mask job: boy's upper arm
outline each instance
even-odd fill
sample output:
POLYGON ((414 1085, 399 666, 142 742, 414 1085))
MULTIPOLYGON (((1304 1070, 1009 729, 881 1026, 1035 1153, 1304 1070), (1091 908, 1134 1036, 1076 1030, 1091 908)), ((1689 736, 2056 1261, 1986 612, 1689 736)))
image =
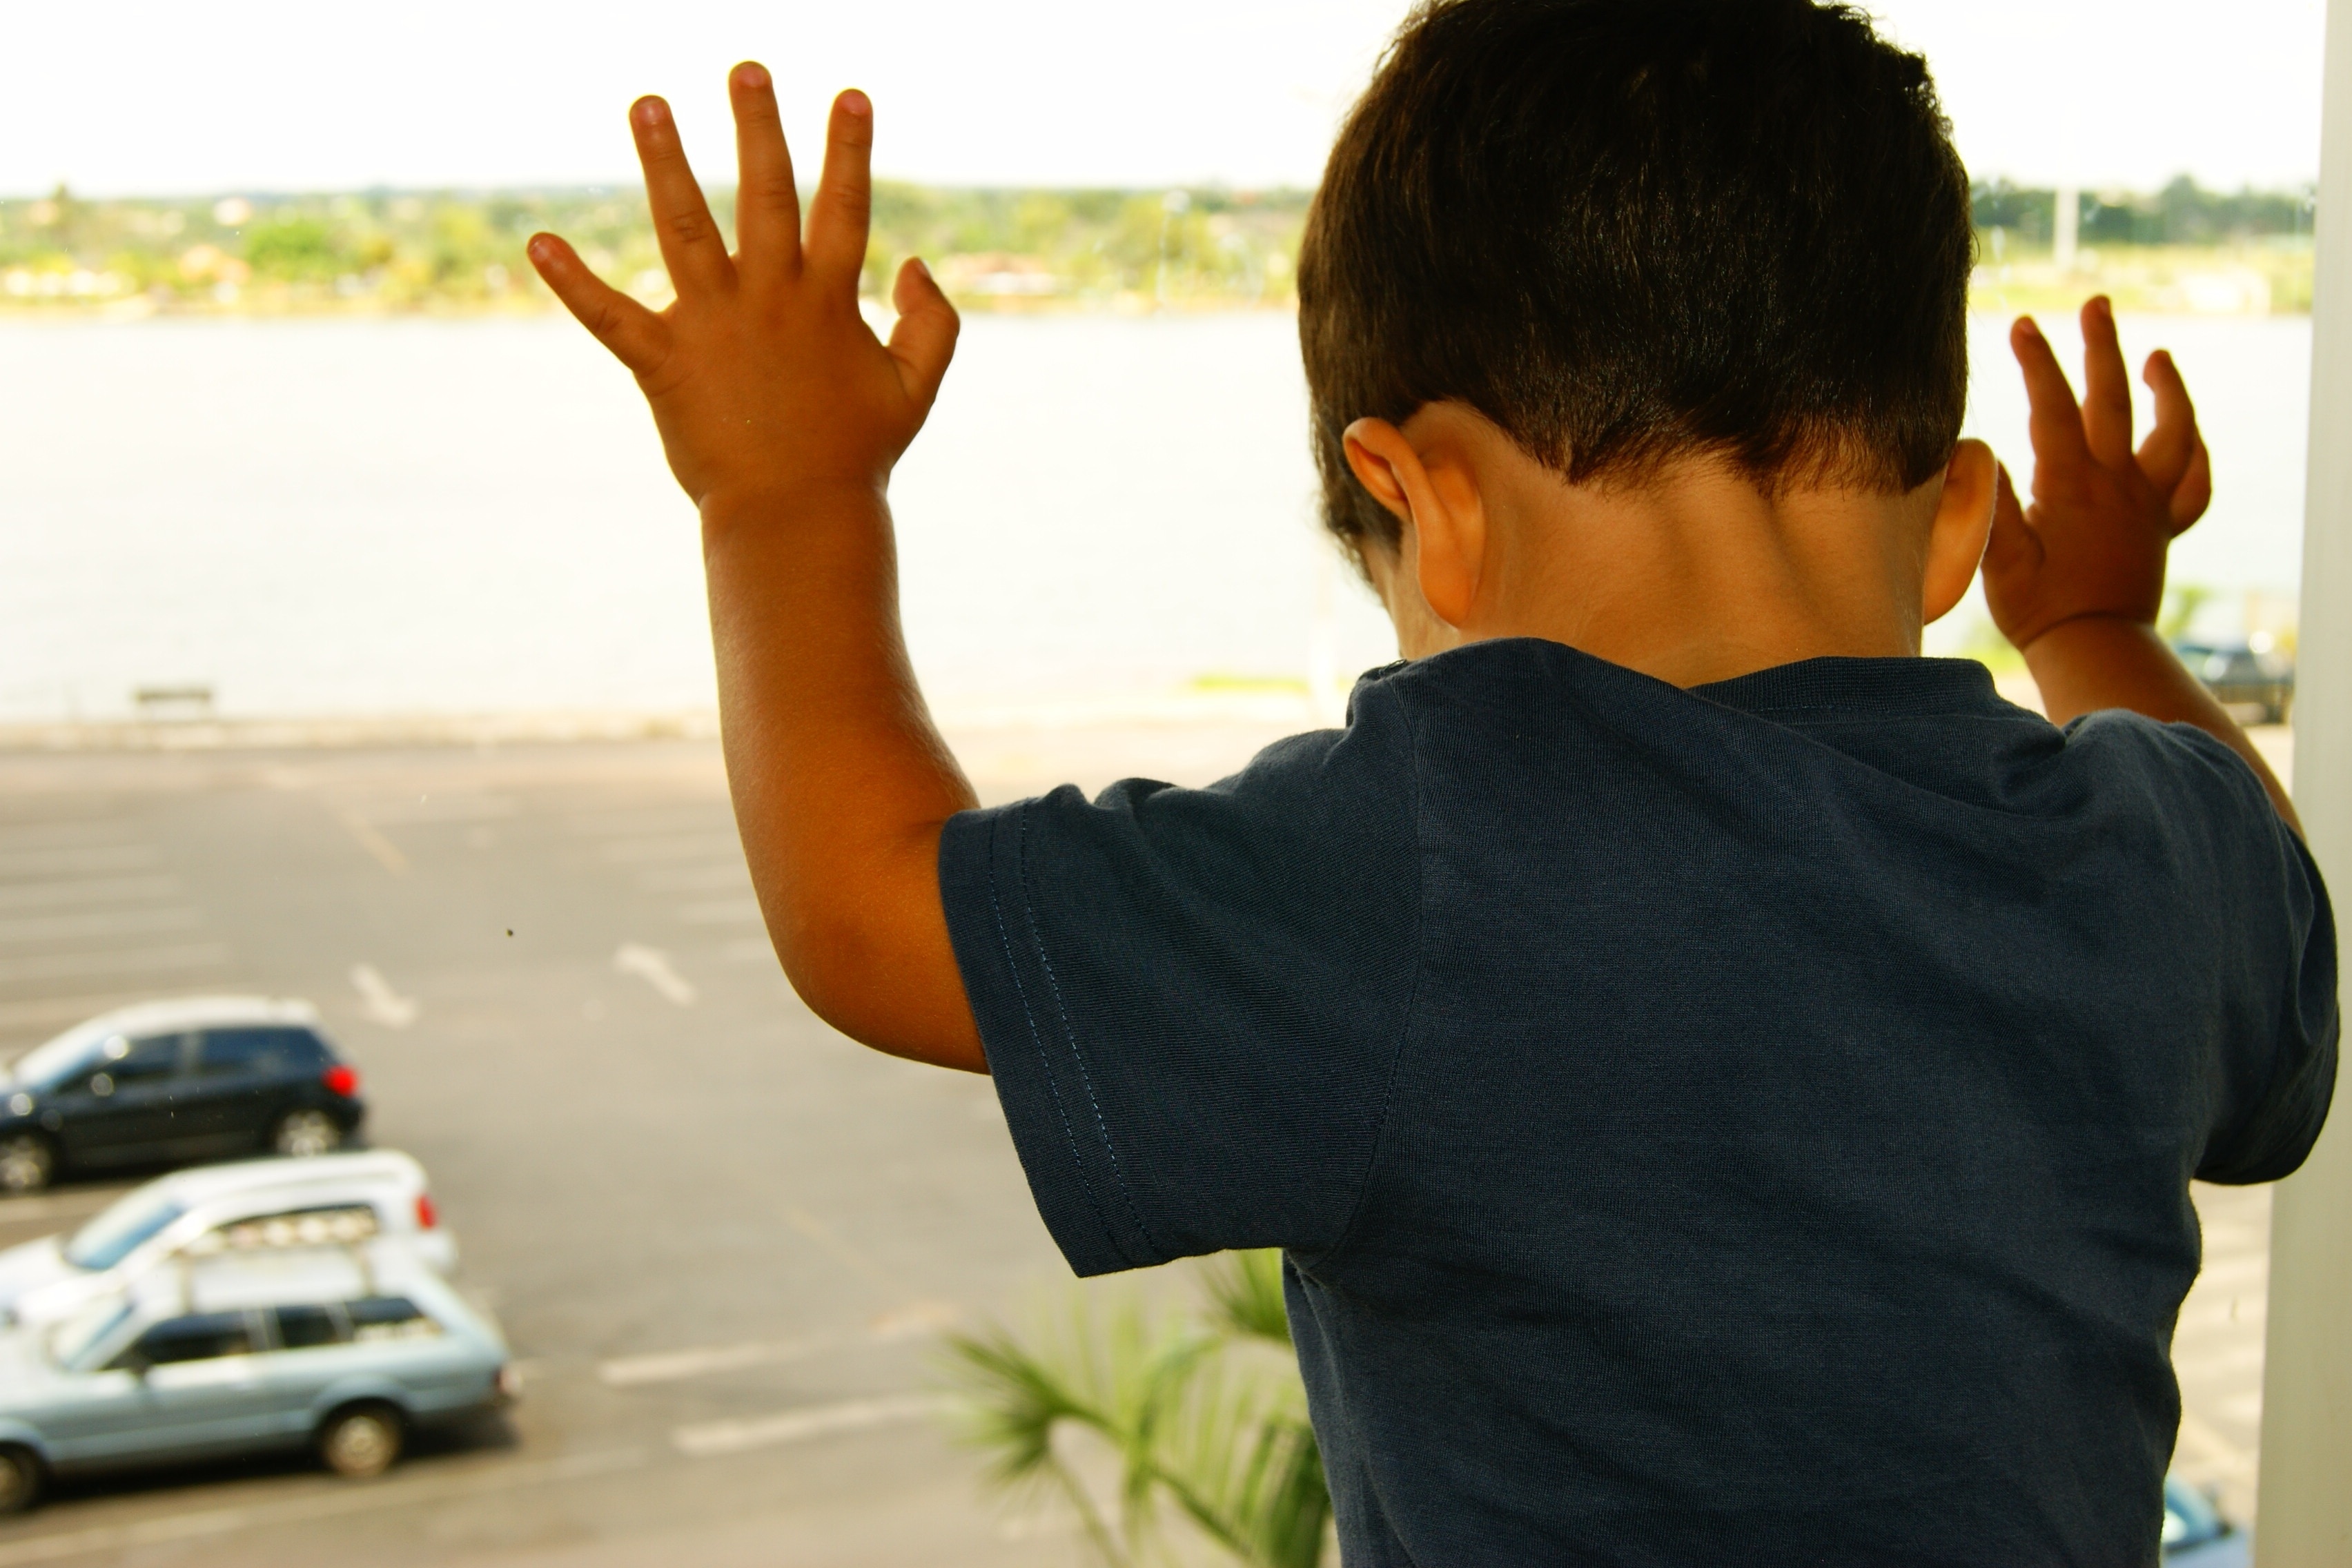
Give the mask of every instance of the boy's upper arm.
POLYGON ((2271 925, 2285 941, 2265 957, 2275 1005, 2270 1040, 2230 1043, 2243 1054, 2230 1065, 2246 1086, 2231 1115, 2209 1143, 2197 1174, 2205 1181, 2238 1185, 2276 1180, 2296 1170, 2313 1149, 2327 1118, 2336 1079, 2340 1037, 2337 954, 2330 903, 2317 868, 2299 836, 2274 814, 2268 814, 2275 836, 2274 873, 2268 879, 2275 917, 2271 925))
POLYGON ((995 1083, 1042 1214, 1076 1269, 1093 1274, 1229 1247, 1277 1245, 1313 1253, 1340 1239, 1370 1166, 1414 981, 1420 896, 1409 728, 1394 694, 1365 687, 1349 730, 1300 736, 1268 749, 1241 774, 1206 791, 1127 781, 1089 804, 1074 789, 951 820, 942 839, 938 870, 948 924, 995 1083))
POLYGON ((2179 808, 2203 814, 2214 860, 2210 869, 2223 951, 2216 955, 2224 993, 2221 1083, 2214 1127, 2195 1174, 2201 1180, 2232 1185, 2278 1180, 2298 1168, 2318 1139, 2332 1099, 2339 1045, 2338 963, 2331 904, 2321 874, 2299 834, 2274 810, 2260 779, 2226 744, 2193 726, 2174 723, 2161 730, 2204 763, 2194 795, 2179 808))

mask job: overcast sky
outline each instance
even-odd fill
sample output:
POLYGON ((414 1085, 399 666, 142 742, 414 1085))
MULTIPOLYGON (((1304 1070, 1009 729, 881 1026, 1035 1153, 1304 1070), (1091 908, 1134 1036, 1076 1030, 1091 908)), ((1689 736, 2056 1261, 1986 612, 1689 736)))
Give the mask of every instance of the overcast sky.
MULTIPOLYGON (((262 0, 230 7, 163 0, 43 5, 10 4, 0 57, 0 194, 43 193, 60 179, 90 195, 609 182, 631 175, 624 109, 637 92, 669 95, 707 168, 727 179, 723 71, 735 58, 761 58, 778 74, 795 142, 814 137, 831 91, 856 83, 877 97, 882 172, 943 184, 1313 184, 1335 123, 1403 8, 1401 0, 666 0, 662 3, 410 0, 387 7, 262 0)), ((1929 54, 1972 172, 2032 182, 2150 187, 2184 170, 2211 186, 2285 185, 2315 176, 2323 0, 1878 0, 1871 7, 1895 37, 1929 54)))

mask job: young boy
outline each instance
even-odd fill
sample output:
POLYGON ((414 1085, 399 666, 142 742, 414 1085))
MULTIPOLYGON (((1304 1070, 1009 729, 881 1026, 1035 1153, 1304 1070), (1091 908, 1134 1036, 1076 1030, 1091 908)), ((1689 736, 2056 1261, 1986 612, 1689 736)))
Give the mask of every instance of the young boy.
MULTIPOLYGON (((2285 796, 2153 631, 2168 540, 2202 512, 2210 486, 2188 395, 2167 357, 2147 363, 2158 422, 2138 452, 2111 314, 2093 302, 2083 405, 2030 321, 2012 336, 2032 399, 2033 505, 1961 425, 1970 199, 1923 63, 1878 41, 1859 14, 1797 0, 1441 0, 1412 17, 1338 140, 1300 262, 1300 320, 1328 520, 1391 609, 1405 661, 1363 678, 1344 730, 1294 737, 1207 791, 1138 782, 982 811, 929 721, 900 646, 886 483, 947 369, 957 318, 919 261, 904 267, 887 346, 859 319, 871 106, 843 93, 804 232, 767 73, 738 67, 739 254, 728 256, 657 99, 632 115, 677 303, 656 315, 601 285, 551 237, 531 252, 556 293, 637 374, 704 531, 730 778, 745 847, 783 965, 815 1011, 877 1049, 993 1074, 1038 1205, 1074 1268, 1091 1275, 1226 1247, 1286 1247, 1290 1310, 1349 1563, 2152 1563, 2178 1406, 2168 1340, 2200 1255, 2188 1181, 2266 1182, 2304 1159, 2329 1103, 2337 1025, 2332 922, 2285 796), (1959 600, 1982 559, 1992 613, 2032 665, 2054 724, 2001 702, 1978 664, 1918 658, 1920 629, 1959 600)), ((1139 464, 1203 460, 1137 434, 1139 464)))

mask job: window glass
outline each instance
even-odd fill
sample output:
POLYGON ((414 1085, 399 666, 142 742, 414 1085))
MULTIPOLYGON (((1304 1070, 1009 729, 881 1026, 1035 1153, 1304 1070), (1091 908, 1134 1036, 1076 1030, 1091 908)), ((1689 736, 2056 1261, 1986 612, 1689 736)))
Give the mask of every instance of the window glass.
POLYGON ((81 1268, 95 1270, 111 1268, 141 1244, 170 1225, 185 1211, 179 1203, 136 1192, 100 1214, 79 1231, 67 1245, 63 1254, 67 1261, 81 1268))
POLYGON ((93 1301, 56 1323, 48 1331, 47 1342, 51 1360, 60 1366, 71 1366, 111 1334, 133 1310, 131 1303, 121 1299, 109 1297, 93 1301))
POLYGON ((431 1336, 440 1332, 438 1325, 406 1298, 380 1296, 358 1300, 344 1304, 352 1327, 352 1338, 359 1342, 431 1336))
POLYGON ((158 1323, 145 1331, 121 1361, 142 1360, 154 1366, 248 1353, 255 1348, 247 1314, 238 1311, 185 1316, 158 1323))
POLYGON ((351 1245, 369 1239, 380 1232, 379 1219, 373 1207, 364 1204, 299 1210, 256 1216, 227 1223, 195 1238, 186 1248, 191 1257, 286 1247, 351 1245))
POLYGON ((197 1070, 207 1075, 257 1076, 303 1070, 323 1060, 323 1049, 310 1031, 293 1026, 255 1026, 206 1030, 202 1037, 197 1070))
POLYGON ((352 1328, 340 1307, 332 1305, 283 1306, 275 1310, 278 1344, 287 1351, 346 1343, 352 1337, 352 1328))
POLYGON ((130 1040, 118 1056, 110 1041, 105 1055, 116 1058, 105 1064, 105 1070, 119 1086, 140 1080, 151 1080, 174 1074, 179 1068, 184 1036, 175 1034, 130 1040))

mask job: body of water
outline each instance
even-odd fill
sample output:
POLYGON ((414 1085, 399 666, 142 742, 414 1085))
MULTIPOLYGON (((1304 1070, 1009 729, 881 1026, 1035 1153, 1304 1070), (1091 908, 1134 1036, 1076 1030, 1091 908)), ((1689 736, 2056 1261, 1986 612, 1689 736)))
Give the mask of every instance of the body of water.
MULTIPOLYGON (((0 721, 121 716, 137 687, 205 685, 226 715, 698 710, 713 701, 694 518, 667 474, 634 384, 566 319, 509 321, 68 321, 0 324, 0 721)), ((1318 536, 1293 322, 1269 313, 1140 320, 1081 316, 971 321, 941 400, 895 484, 908 637, 927 687, 948 712, 1140 700, 1227 679, 1304 676, 1318 636, 1343 671, 1392 658, 1384 618, 1318 536)), ((2126 321, 2127 347, 2173 346, 2206 415, 2221 486, 2214 514, 2177 549, 2176 577, 2222 586, 2292 590, 2299 547, 2309 331, 2305 319, 2126 321)), ((1996 321, 1979 321, 1972 426, 2025 468, 2023 402, 1996 321)))

